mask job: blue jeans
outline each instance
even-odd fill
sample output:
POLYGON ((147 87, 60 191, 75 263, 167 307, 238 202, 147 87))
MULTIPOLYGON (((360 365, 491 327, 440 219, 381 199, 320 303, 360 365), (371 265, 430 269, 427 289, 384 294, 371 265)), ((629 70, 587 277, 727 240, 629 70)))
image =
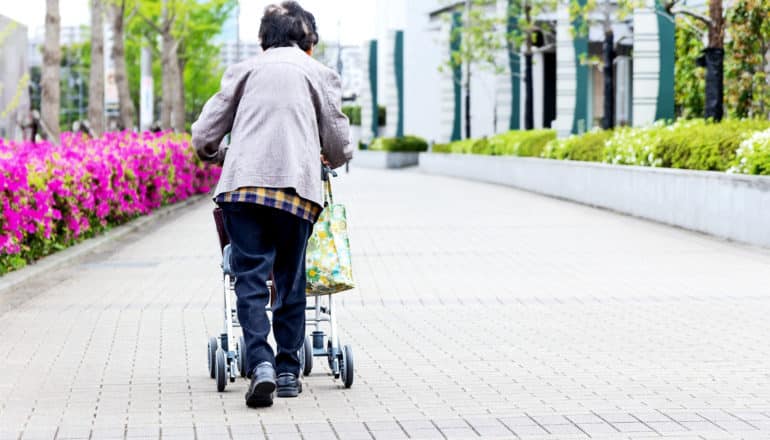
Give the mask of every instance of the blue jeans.
POLYGON ((302 347, 305 335, 306 281, 306 270, 305 259, 307 243, 314 227, 311 223, 285 211, 250 203, 221 203, 226 231, 230 239, 232 252, 231 265, 236 277, 235 287, 238 318, 244 334, 247 371, 250 375, 259 363, 268 362, 274 365, 277 373, 291 373, 299 376, 300 365, 297 351, 302 347), (267 341, 270 330, 270 323, 265 308, 271 298, 266 284, 272 271, 275 280, 276 296, 273 311, 273 331, 277 346, 277 355, 267 341))

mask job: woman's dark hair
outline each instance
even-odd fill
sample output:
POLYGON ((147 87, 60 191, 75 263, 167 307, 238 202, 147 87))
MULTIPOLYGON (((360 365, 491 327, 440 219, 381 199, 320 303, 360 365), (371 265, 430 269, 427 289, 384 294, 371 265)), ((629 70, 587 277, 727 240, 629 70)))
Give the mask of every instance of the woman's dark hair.
POLYGON ((286 1, 278 5, 269 5, 266 9, 260 25, 259 35, 262 49, 267 50, 268 48, 298 46, 306 52, 319 42, 314 15, 305 10, 296 1, 286 1))

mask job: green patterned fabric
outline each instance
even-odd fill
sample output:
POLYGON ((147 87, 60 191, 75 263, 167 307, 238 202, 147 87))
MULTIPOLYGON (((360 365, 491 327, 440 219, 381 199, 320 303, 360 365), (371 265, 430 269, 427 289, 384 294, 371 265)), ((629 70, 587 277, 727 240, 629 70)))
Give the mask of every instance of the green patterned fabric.
POLYGON ((331 185, 327 180, 326 185, 326 205, 315 225, 313 233, 309 240, 306 259, 307 273, 307 293, 318 295, 333 294, 355 288, 352 273, 351 255, 347 227, 346 210, 344 205, 334 203, 331 193, 331 185))

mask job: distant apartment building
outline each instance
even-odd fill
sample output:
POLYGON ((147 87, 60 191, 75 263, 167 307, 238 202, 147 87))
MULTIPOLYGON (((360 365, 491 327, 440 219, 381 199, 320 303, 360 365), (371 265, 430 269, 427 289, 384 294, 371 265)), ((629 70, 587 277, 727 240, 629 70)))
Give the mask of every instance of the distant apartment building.
POLYGON ((28 89, 30 78, 27 62, 27 27, 7 17, 0 15, 0 74, 0 138, 19 140, 22 136, 21 126, 24 118, 29 115, 30 105, 28 89))
POLYGON ((318 57, 319 61, 326 65, 340 74, 343 92, 343 99, 350 101, 354 101, 360 96, 364 80, 364 71, 362 67, 363 57, 363 52, 361 46, 352 46, 348 45, 340 46, 334 43, 326 43, 323 54, 318 57))
POLYGON ((256 42, 228 41, 221 43, 220 51, 220 60, 223 67, 227 67, 259 54, 262 52, 260 44, 256 42))
MULTIPOLYGON (((91 36, 89 27, 80 25, 82 26, 62 26, 60 33, 60 42, 61 46, 68 46, 83 43, 89 40, 91 36)), ((42 66, 42 49, 44 42, 44 27, 37 27, 29 37, 28 44, 28 57, 30 67, 38 67, 42 66)))

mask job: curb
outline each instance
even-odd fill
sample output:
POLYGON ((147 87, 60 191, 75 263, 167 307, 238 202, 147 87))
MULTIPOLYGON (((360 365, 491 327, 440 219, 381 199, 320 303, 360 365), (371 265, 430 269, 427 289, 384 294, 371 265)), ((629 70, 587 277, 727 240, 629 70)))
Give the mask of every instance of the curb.
POLYGON ((28 281, 46 273, 80 262, 90 255, 106 247, 136 231, 146 229, 156 224, 160 221, 189 207, 205 199, 210 199, 209 195, 204 194, 194 196, 176 204, 164 207, 146 216, 141 217, 114 228, 96 237, 91 238, 68 248, 45 257, 23 268, 0 277, 0 295, 28 281))

